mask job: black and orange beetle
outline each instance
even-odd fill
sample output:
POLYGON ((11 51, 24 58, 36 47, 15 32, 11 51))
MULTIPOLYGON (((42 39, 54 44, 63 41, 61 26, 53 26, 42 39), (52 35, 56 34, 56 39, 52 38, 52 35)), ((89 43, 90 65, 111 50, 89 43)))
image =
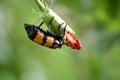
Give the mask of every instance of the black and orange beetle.
MULTIPOLYGON (((65 44, 63 39, 64 35, 60 37, 61 36, 57 36, 53 34, 52 34, 48 31, 44 31, 44 30, 40 28, 44 22, 43 22, 38 26, 37 26, 30 24, 25 24, 24 23, 25 29, 29 38, 33 41, 37 43, 46 47, 54 49, 59 48, 61 48, 63 44, 65 44)), ((65 33, 65 28, 64 31, 65 33)))

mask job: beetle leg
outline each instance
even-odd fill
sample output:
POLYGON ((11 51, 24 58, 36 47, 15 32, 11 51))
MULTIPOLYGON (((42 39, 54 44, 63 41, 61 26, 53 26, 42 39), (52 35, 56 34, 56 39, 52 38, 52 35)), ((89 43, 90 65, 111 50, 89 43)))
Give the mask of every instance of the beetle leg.
POLYGON ((65 36, 65 33, 67 25, 66 23, 64 30, 64 32, 62 38, 65 36))
POLYGON ((42 23, 38 26, 40 28, 42 26, 44 22, 40 22, 42 23))
POLYGON ((50 32, 50 26, 52 22, 52 20, 55 18, 53 17, 52 17, 48 24, 48 32, 50 32))
POLYGON ((63 36, 60 36, 60 29, 61 25, 65 24, 63 23, 59 25, 58 28, 59 35, 62 39, 64 37, 66 28, 67 27, 67 23, 65 26, 63 36))

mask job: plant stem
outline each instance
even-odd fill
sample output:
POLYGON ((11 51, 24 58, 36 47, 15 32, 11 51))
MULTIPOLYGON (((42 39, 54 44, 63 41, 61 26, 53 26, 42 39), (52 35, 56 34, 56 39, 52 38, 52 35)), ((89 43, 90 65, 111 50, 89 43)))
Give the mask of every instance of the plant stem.
POLYGON ((40 0, 35 0, 35 1, 37 4, 42 14, 43 13, 48 11, 48 10, 40 0))
POLYGON ((65 24, 67 23, 61 18, 53 11, 47 7, 39 0, 35 0, 35 1, 37 4, 41 12, 41 14, 43 14, 42 18, 46 25, 48 25, 51 19, 51 18, 55 17, 54 18, 51 23, 50 26, 50 32, 56 35, 60 36, 64 35, 64 29, 66 25, 67 26, 66 29, 67 30, 73 33, 75 32, 67 25, 65 24), (61 23, 62 24, 64 25, 61 25, 59 32, 58 31, 58 27, 61 23), (60 33, 60 34, 59 35, 59 33, 60 33))

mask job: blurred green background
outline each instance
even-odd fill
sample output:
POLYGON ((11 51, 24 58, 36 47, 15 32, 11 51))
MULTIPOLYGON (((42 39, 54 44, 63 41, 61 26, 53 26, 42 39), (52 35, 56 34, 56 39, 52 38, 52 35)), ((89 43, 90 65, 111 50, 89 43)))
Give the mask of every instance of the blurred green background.
MULTIPOLYGON (((83 46, 83 47, 80 51, 74 50, 66 46, 64 46, 60 49, 49 49, 39 45, 29 40, 27 36, 26 32, 24 28, 24 23, 38 24, 42 21, 40 19, 40 21, 36 23, 36 22, 40 17, 37 15, 33 13, 32 9, 35 9, 36 12, 40 12, 34 0, 0 0, 0 80, 120 80, 120 0, 54 0, 54 2, 52 6, 52 9, 70 25, 72 29, 76 32, 76 36, 81 42, 83 46)), ((52 0, 46 0, 49 6, 52 0)))

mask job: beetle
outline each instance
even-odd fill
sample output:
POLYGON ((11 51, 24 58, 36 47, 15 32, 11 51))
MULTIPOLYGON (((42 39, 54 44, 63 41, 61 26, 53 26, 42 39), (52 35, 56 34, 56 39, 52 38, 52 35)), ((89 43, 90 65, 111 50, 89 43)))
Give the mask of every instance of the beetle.
MULTIPOLYGON (((36 26, 32 24, 24 24, 25 29, 29 38, 33 41, 37 43, 46 47, 54 49, 59 48, 61 48, 63 44, 65 44, 64 40, 63 39, 63 38, 65 34, 65 31, 66 27, 65 25, 64 31, 64 35, 62 36, 58 36, 54 34, 51 34, 48 29, 48 31, 45 31, 41 28, 40 28, 44 22, 43 22, 38 26, 36 26)), ((58 27, 58 31, 60 35, 59 29, 62 24, 61 23, 58 27)), ((52 18, 49 23, 50 25, 51 22, 54 18, 52 18)))

